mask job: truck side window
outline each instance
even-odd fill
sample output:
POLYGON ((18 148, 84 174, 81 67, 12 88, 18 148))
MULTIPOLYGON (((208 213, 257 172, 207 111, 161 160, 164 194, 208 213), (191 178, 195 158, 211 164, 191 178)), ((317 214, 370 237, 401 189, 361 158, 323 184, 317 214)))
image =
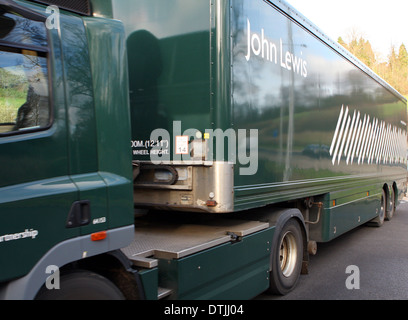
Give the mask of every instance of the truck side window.
POLYGON ((0 12, 0 127, 0 135, 23 132, 45 128, 50 125, 51 117, 49 98, 48 74, 46 30, 44 24, 26 19, 7 12, 0 12))

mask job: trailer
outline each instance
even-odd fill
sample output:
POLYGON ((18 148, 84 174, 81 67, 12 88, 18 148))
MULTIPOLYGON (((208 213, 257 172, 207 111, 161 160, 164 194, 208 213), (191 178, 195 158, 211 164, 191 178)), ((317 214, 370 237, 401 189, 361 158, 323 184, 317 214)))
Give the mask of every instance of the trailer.
POLYGON ((380 226, 393 217, 397 205, 407 191, 407 100, 357 59, 329 38, 306 18, 282 0, 137 0, 34 1, 22 0, 0 0, 0 298, 5 299, 250 299, 267 290, 275 294, 286 294, 296 287, 301 273, 308 273, 309 254, 316 254, 317 243, 329 241, 362 224, 380 226))

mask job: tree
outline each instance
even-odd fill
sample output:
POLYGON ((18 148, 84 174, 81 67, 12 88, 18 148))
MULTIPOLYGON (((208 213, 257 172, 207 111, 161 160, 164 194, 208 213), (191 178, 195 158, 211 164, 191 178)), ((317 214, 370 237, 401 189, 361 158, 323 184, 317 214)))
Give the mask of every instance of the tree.
POLYGON ((347 48, 347 44, 346 43, 342 38, 343 37, 339 37, 338 39, 338 43, 344 47, 345 48, 347 48))
POLYGON ((408 70, 408 53, 406 48, 404 44, 401 44, 400 48, 399 49, 399 53, 398 58, 400 62, 400 66, 405 69, 406 72, 408 71, 407 68, 408 70))
POLYGON ((359 35, 356 31, 352 31, 348 37, 348 42, 344 41, 342 37, 338 37, 338 43, 348 50, 369 67, 398 91, 405 94, 408 94, 408 52, 404 44, 400 45, 398 52, 394 46, 392 46, 386 62, 381 62, 376 56, 369 41, 365 40, 363 36, 359 35))
POLYGON ((398 75, 398 86, 400 91, 406 93, 408 93, 408 53, 404 44, 401 44, 398 55, 398 61, 397 65, 398 69, 397 73, 398 75))
POLYGON ((369 41, 362 38, 360 38, 358 44, 358 51, 359 49, 358 55, 362 61, 363 62, 369 67, 372 68, 375 66, 376 62, 375 54, 369 41))
POLYGON ((346 43, 341 36, 338 39, 338 43, 344 47, 364 63, 369 67, 373 68, 376 63, 376 59, 375 54, 369 41, 364 39, 356 30, 352 30, 348 36, 350 42, 346 43))

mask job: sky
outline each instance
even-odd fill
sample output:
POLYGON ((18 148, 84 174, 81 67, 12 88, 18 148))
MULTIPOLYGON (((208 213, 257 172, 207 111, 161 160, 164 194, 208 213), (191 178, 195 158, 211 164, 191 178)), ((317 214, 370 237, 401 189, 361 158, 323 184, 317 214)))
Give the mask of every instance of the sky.
POLYGON ((285 0, 317 26, 327 35, 336 41, 340 35, 347 42, 349 35, 354 31, 370 42, 374 51, 378 56, 380 60, 386 59, 391 51, 391 47, 394 46, 397 53, 402 42, 408 48, 408 29, 407 25, 408 15, 408 0, 339 0, 335 1, 323 0, 285 0))

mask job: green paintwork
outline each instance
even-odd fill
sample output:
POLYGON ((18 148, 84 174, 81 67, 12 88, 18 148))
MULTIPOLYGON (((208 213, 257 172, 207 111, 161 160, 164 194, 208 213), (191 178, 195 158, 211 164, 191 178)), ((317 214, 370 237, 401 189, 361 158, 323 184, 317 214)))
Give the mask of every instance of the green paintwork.
POLYGON ((143 270, 138 271, 140 277, 143 284, 143 287, 146 300, 157 300, 158 298, 158 283, 159 271, 158 268, 143 270))
MULTIPOLYGON (((91 204, 91 221, 105 217, 109 222, 108 203, 106 185, 101 176, 97 173, 100 169, 98 163, 99 158, 97 141, 95 100, 94 95, 87 37, 82 19, 71 16, 63 17, 60 22, 65 80, 65 93, 68 130, 69 158, 69 167, 71 178, 78 190, 79 200, 88 200, 91 204)), ((81 228, 81 236, 94 232, 101 231, 108 229, 106 223, 96 224, 91 223, 81 228)))
MULTIPOLYGON (((341 106, 349 106, 398 127, 407 122, 406 101, 384 84, 380 84, 360 66, 356 66, 283 14, 280 1, 208 0, 155 1, 151 0, 93 0, 94 17, 83 17, 61 11, 61 30, 45 30, 44 24, 38 28, 44 39, 48 37, 48 49, 50 88, 53 119, 50 129, 0 137, 0 266, 0 283, 23 276, 54 246, 66 240, 99 231, 131 225, 133 221, 131 150, 130 141, 148 141, 153 130, 163 128, 173 134, 173 121, 181 121, 181 132, 187 129, 257 129, 259 133, 259 167, 256 176, 238 175, 239 164, 235 168, 233 201, 236 211, 313 196, 324 204, 321 220, 309 233, 318 241, 328 241, 352 228, 373 218, 380 205, 380 191, 385 183, 391 185, 395 180, 400 187, 406 175, 406 163, 387 165, 334 166, 325 152, 332 140, 341 106), (288 72, 281 66, 268 65, 259 57, 246 58, 249 19, 253 33, 264 29, 269 41, 281 42, 282 48, 307 62, 308 76, 288 72), (81 200, 90 200, 92 217, 89 225, 72 229, 66 228, 66 219, 73 203, 81 200), (338 67, 336 75, 325 73, 333 64, 338 67), (315 145, 319 151, 311 153, 315 145), (316 121, 317 115, 325 121, 316 121)), ((158 269, 139 273, 146 287, 146 298, 154 299, 158 285, 175 288, 173 299, 235 299, 252 298, 269 287, 270 249, 274 231, 273 227, 245 237, 239 242, 226 244, 177 260, 160 260, 158 269)), ((44 14, 46 6, 20 1, 24 5, 44 14)), ((145 157, 133 155, 133 160, 149 160, 145 157)))
POLYGON ((112 6, 112 1, 110 0, 91 0, 92 7, 92 11, 94 15, 94 16, 101 17, 111 18, 113 17, 112 6))
MULTIPOLYGON (((319 242, 328 242, 356 227, 362 225, 376 217, 381 207, 381 193, 377 192, 382 188, 378 185, 367 185, 358 187, 356 186, 345 191, 328 193, 323 196, 314 198, 313 200, 324 203, 318 224, 310 225, 309 234, 310 239, 319 242), (332 204, 334 200, 335 205, 332 204)), ((310 210, 310 221, 315 222, 318 216, 318 208, 315 207, 310 210)))
MULTIPOLYGON (((239 176, 240 165, 235 165, 234 188, 234 210, 238 211, 315 196, 315 200, 324 202, 320 224, 310 227, 310 238, 322 242, 329 241, 349 230, 374 218, 379 210, 382 187, 397 182, 399 193, 406 188, 406 159, 400 163, 375 164, 362 163, 346 164, 346 155, 341 155, 339 164, 332 163, 332 157, 328 154, 342 106, 349 106, 351 114, 355 110, 406 131, 407 113, 407 101, 355 60, 347 56, 325 38, 313 34, 301 26, 302 18, 287 19, 290 11, 281 1, 211 0, 166 2, 147 0, 141 2, 117 0, 113 2, 114 17, 124 22, 128 39, 128 51, 132 116, 132 140, 147 141, 153 129, 162 128, 174 135, 172 121, 182 121, 181 132, 189 128, 204 129, 257 129, 259 133, 259 163, 257 175, 239 176), (257 34, 259 39, 277 44, 276 63, 267 62, 260 52, 267 47, 259 40, 258 58, 253 51, 251 60, 246 58, 248 50, 248 25, 251 21, 251 34, 257 34), (306 62, 307 73, 287 69, 287 52, 306 62), (139 34, 138 41, 132 41, 134 34, 139 34), (196 15, 205 18, 203 23, 196 15)), ((183 271, 181 261, 163 262, 160 267, 175 278, 167 280, 184 292, 183 271)), ((164 194, 169 191, 152 190, 152 198, 162 191, 164 204, 171 203, 164 194)), ((133 160, 149 160, 148 156, 134 155, 133 160)), ((184 298, 184 293, 179 293, 179 297, 184 298)))
POLYGON ((0 194, 0 220, 1 224, 0 231, 1 236, 12 235, 27 231, 38 231, 38 235, 34 238, 30 237, 7 241, 6 239, 0 243, 0 261, 1 265, 0 282, 25 275, 32 267, 50 248, 62 241, 79 235, 79 230, 65 228, 65 222, 71 205, 77 198, 77 189, 68 177, 51 179, 2 188, 0 194))
MULTIPOLYGON (((144 0, 139 1, 123 0, 113 0, 114 18, 121 20, 126 28, 129 69, 129 81, 132 133, 132 140, 143 141, 150 140, 150 135, 153 130, 160 128, 173 132, 173 121, 182 121, 181 133, 190 128, 195 128, 203 131, 214 126, 214 113, 212 101, 211 74, 210 48, 212 39, 210 31, 213 21, 210 10, 210 0, 187 0, 163 2, 144 0)), ((150 157, 134 156, 135 160, 148 160, 150 157)))
POLYGON ((132 170, 131 165, 130 131, 128 85, 125 38, 123 26, 120 22, 106 19, 86 18, 85 22, 89 44, 90 58, 91 63, 94 95, 96 128, 97 136, 94 142, 96 144, 99 173, 108 188, 104 196, 108 199, 109 218, 108 223, 110 229, 133 224, 132 170), (108 65, 103 61, 109 61, 108 65))
POLYGON ((368 196, 363 195, 360 199, 347 203, 347 205, 337 205, 336 207, 328 209, 328 215, 331 221, 327 221, 325 226, 322 231, 323 237, 323 241, 329 241, 360 225, 362 225, 376 217, 381 207, 381 193, 368 196))
MULTIPOLYGON (((329 152, 341 108, 349 106, 351 115, 355 110, 396 127, 406 132, 407 112, 406 100, 356 61, 333 50, 326 38, 320 39, 287 17, 281 10, 290 14, 290 10, 278 1, 240 1, 200 0, 193 3, 188 0, 174 2, 113 0, 114 17, 124 22, 128 39, 129 81, 132 118, 132 140, 144 143, 148 140, 153 130, 164 127, 172 137, 191 127, 202 131, 219 128, 224 131, 231 128, 236 132, 241 129, 257 129, 259 134, 258 171, 254 176, 239 175, 240 163, 235 164, 233 208, 238 211, 321 194, 331 191, 345 190, 374 176, 384 184, 392 174, 400 179, 406 175, 406 163, 379 165, 359 164, 345 165, 346 157, 342 156, 340 165, 333 165, 329 152), (260 54, 248 60, 248 21, 252 22, 250 35, 264 31, 264 40, 276 45, 276 63, 268 61, 260 54), (282 66, 286 61, 284 53, 289 53, 306 62, 301 71, 294 72, 282 66), (181 132, 173 131, 173 120, 181 122, 181 132), (137 18, 142 11, 143 17, 137 18)), ((135 154, 133 160, 149 161, 150 157, 135 154)), ((174 137, 170 144, 170 154, 174 147, 174 137)), ((215 152, 214 159, 220 159, 215 152)), ((167 198, 163 203, 172 202, 167 198)))
MULTIPOLYGON (((125 41, 123 25, 116 21, 90 18, 84 19, 73 14, 66 14, 61 10, 60 21, 60 30, 46 30, 44 25, 37 28, 48 37, 50 90, 53 115, 52 126, 47 130, 0 138, 0 159, 2 164, 0 172, 0 237, 5 236, 0 243, 0 282, 23 276, 54 246, 66 240, 99 231, 117 228, 133 224, 132 182, 130 142, 130 131, 125 41), (91 204, 91 218, 89 225, 70 229, 66 227, 67 217, 73 203, 80 200, 89 200, 91 204), (32 230, 37 233, 35 237, 24 237, 23 232, 32 230), (15 240, 10 240, 10 235, 14 235, 15 240), (109 64, 104 63, 108 57, 109 64)), ((28 7, 44 14, 45 6, 22 2, 28 7)))
POLYGON ((0 243, 0 263, 1 267, 0 282, 26 274, 39 259, 53 246, 64 240, 80 235, 79 230, 65 229, 65 222, 72 203, 78 199, 78 190, 69 177, 69 169, 67 117, 64 98, 65 92, 61 45, 58 32, 49 32, 49 45, 52 49, 48 57, 54 62, 49 73, 52 77, 52 87, 54 115, 53 124, 49 130, 14 136, 0 138, 1 170, 0 195, 0 236, 23 232, 27 229, 38 230, 38 236, 34 239, 28 238, 0 243))
POLYGON ((159 285, 166 288, 174 288, 174 292, 170 299, 193 300, 234 299, 248 299, 252 298, 269 287, 270 244, 275 228, 271 228, 245 237, 239 242, 222 245, 188 257, 176 260, 159 260, 159 285))
POLYGON ((360 111, 362 117, 366 114, 407 131, 406 125, 401 125, 401 120, 407 122, 406 100, 396 93, 374 80, 371 75, 360 69, 320 40, 278 11, 277 6, 286 9, 276 1, 251 1, 240 0, 232 1, 231 36, 233 40, 232 58, 232 84, 234 128, 259 129, 259 165, 257 174, 252 176, 240 176, 236 166, 235 183, 235 202, 237 210, 323 194, 329 191, 350 190, 356 183, 363 184, 374 176, 378 182, 385 183, 390 175, 397 175, 399 180, 406 175, 406 163, 395 165, 368 165, 366 160, 363 164, 346 165, 346 157, 342 155, 340 165, 332 164, 332 157, 328 154, 342 106, 349 106, 351 117, 354 110, 360 111), (276 64, 256 56, 253 52, 249 62, 246 58, 248 47, 248 21, 250 22, 251 34, 260 34, 263 28, 265 41, 276 44, 276 64), (284 52, 289 52, 307 62, 307 78, 298 73, 289 71, 282 67, 285 62, 284 52), (337 72, 330 72, 333 68, 337 72))

